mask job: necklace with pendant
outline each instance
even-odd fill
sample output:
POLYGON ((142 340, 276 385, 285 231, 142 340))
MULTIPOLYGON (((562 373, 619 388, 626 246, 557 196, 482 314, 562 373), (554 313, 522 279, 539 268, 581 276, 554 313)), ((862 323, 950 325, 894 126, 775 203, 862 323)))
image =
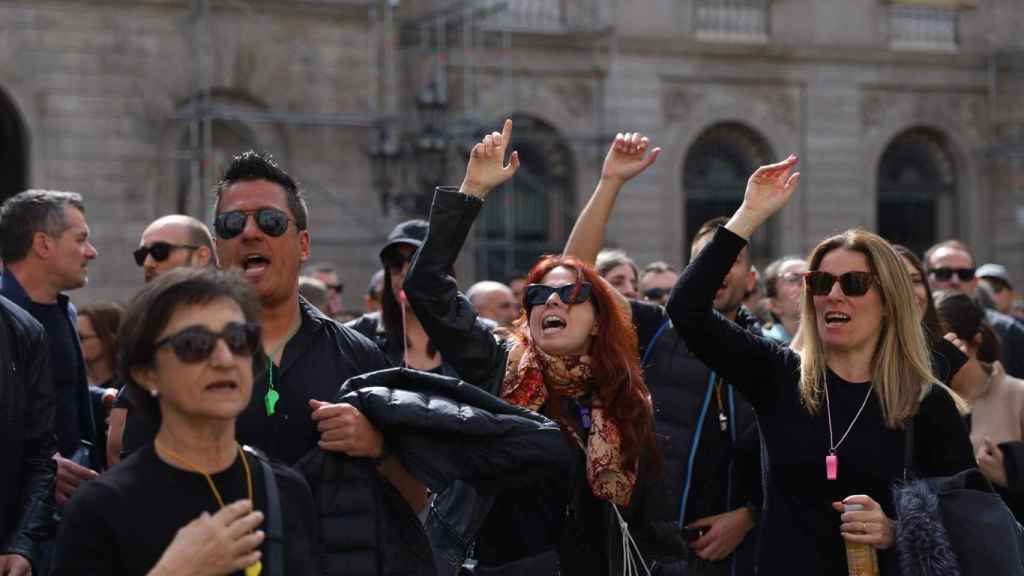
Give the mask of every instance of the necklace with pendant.
POLYGON ((838 479, 838 467, 839 463, 836 451, 848 436, 854 426, 864 410, 873 390, 873 384, 869 387, 864 399, 859 409, 846 430, 838 442, 834 442, 833 429, 830 406, 830 401, 828 389, 828 382, 826 381, 824 387, 825 391, 830 450, 825 459, 826 475, 826 479, 832 481, 838 479))

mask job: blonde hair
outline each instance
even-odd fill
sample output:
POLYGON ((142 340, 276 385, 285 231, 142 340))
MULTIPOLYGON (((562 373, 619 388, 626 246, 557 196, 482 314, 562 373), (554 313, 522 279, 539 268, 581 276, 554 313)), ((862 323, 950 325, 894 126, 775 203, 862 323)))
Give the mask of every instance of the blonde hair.
MULTIPOLYGON (((902 428, 905 421, 915 415, 921 401, 934 384, 947 390, 961 411, 965 408, 964 401, 935 378, 931 370, 930 353, 914 297, 913 286, 902 259, 887 241, 873 233, 855 228, 825 240, 814 249, 808 259, 808 270, 817 270, 825 256, 836 249, 843 249, 863 254, 866 258, 871 272, 875 275, 873 283, 879 290, 882 307, 881 327, 872 362, 874 388, 886 426, 892 429, 902 428)), ((804 289, 801 323, 805 337, 801 365, 800 395, 803 403, 812 414, 819 410, 827 369, 827 360, 817 325, 813 296, 804 289)))

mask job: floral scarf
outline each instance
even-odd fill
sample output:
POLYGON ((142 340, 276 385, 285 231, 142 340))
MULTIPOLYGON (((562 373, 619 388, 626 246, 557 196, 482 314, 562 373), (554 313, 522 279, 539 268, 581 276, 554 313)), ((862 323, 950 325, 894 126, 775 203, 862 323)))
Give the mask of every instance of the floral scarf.
MULTIPOLYGON (((555 357, 543 352, 531 342, 520 344, 511 349, 500 396, 509 403, 537 411, 548 401, 549 388, 560 396, 578 400, 590 392, 593 378, 590 357, 585 355, 555 357)), ((591 424, 588 438, 582 439, 576 426, 563 416, 558 419, 562 429, 568 432, 586 452, 586 469, 588 482, 593 495, 623 507, 629 503, 636 480, 636 470, 625 470, 622 461, 620 432, 616 424, 607 418, 599 400, 594 396, 590 413, 591 424)))

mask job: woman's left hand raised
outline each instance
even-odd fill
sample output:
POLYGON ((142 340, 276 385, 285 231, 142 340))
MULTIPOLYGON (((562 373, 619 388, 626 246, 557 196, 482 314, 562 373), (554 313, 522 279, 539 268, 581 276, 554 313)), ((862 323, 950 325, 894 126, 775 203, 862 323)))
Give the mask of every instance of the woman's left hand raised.
POLYGON ((648 153, 650 143, 649 139, 638 133, 618 133, 605 158, 602 170, 601 178, 607 181, 622 184, 644 171, 655 162, 661 151, 661 148, 655 148, 648 153))
POLYGON ((890 548, 895 540, 896 525, 894 521, 887 517, 879 504, 869 496, 863 495, 853 495, 846 498, 841 502, 833 502, 833 508, 842 513, 840 529, 842 536, 846 541, 867 544, 882 550, 890 548), (843 512, 845 506, 850 504, 858 504, 863 506, 863 510, 843 512))
POLYGON ((487 135, 472 148, 463 182, 460 189, 462 193, 484 200, 489 192, 512 177, 519 167, 519 160, 517 152, 513 151, 510 156, 508 165, 504 164, 505 153, 511 140, 512 128, 512 119, 506 119, 501 133, 493 132, 487 135))

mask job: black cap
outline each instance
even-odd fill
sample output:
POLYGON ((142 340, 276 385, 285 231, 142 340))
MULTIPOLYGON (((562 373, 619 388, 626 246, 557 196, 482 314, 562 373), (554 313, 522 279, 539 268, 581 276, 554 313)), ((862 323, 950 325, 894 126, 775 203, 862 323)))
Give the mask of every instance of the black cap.
POLYGON ((430 226, 426 220, 418 219, 405 221, 397 225, 388 236, 387 242, 380 252, 381 261, 385 261, 385 254, 395 247, 404 244, 411 245, 418 249, 423 244, 430 226))

